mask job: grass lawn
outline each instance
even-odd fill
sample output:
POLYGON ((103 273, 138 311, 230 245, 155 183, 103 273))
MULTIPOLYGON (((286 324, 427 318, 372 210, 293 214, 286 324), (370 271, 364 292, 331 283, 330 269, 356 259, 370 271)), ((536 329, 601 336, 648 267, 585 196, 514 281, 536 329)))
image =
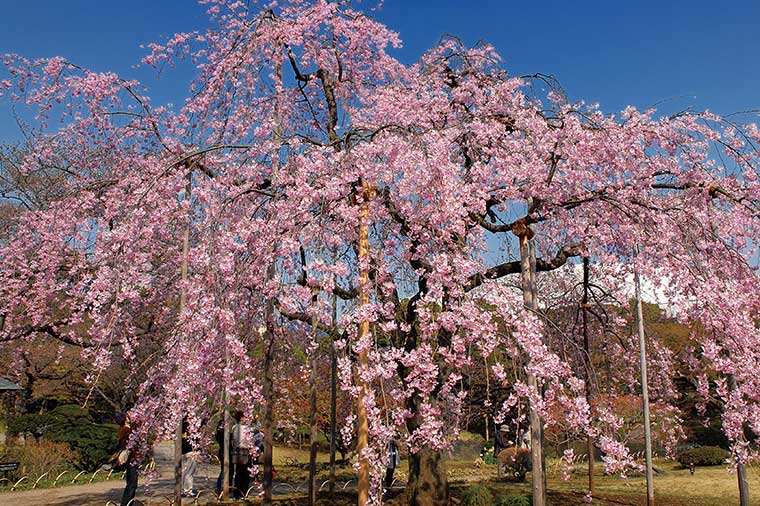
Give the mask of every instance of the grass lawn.
MULTIPOLYGON (((739 504, 737 478, 735 473, 729 473, 725 466, 698 467, 693 477, 687 469, 681 469, 679 464, 671 461, 660 460, 654 464, 665 472, 655 477, 654 488, 656 503, 662 505, 684 506, 688 505, 701 506, 721 506, 739 504)), ((595 476, 597 495, 601 497, 621 497, 635 504, 646 504, 646 481, 644 477, 636 477, 625 480, 615 477, 601 475, 602 466, 598 465, 595 476)), ((563 482, 554 472, 549 482, 549 489, 560 491, 584 491, 587 478, 582 472, 574 475, 569 482, 563 482)), ((760 467, 748 467, 748 474, 751 504, 760 504, 760 467)))
MULTIPOLYGON (((656 503, 660 506, 722 506, 739 504, 737 479, 735 474, 729 474, 724 466, 698 467, 693 477, 687 469, 681 469, 678 463, 659 459, 655 464, 663 473, 656 476, 654 486, 656 503)), ((616 476, 604 476, 602 464, 597 464, 595 475, 595 504, 646 505, 646 482, 644 477, 632 477, 624 480, 616 476)), ((548 477, 549 504, 553 506, 577 505, 584 504, 583 500, 586 490, 587 478, 585 465, 577 466, 569 481, 561 480, 556 462, 547 461, 548 477)), ((467 481, 475 482, 480 481, 488 486, 494 495, 512 493, 530 493, 530 474, 524 484, 512 484, 496 482, 494 466, 486 466, 482 473, 482 481, 468 473, 467 481)), ((748 467, 748 473, 751 504, 760 504, 760 467, 748 467)), ((463 489, 465 485, 454 485, 454 492, 463 489)), ((454 462, 451 467, 455 469, 463 463, 454 462)))
MULTIPOLYGON (((687 469, 681 469, 678 463, 659 459, 655 464, 663 473, 655 477, 655 498, 658 506, 722 506, 738 504, 738 492, 736 475, 728 473, 725 466, 698 467, 693 477, 687 469)), ((471 461, 454 458, 448 461, 449 476, 452 484, 452 496, 456 498, 470 484, 481 483, 487 486, 494 495, 513 493, 530 493, 530 474, 526 483, 518 484, 499 482, 496 477, 496 466, 486 465, 477 469, 471 461)), ((646 504, 646 483, 644 477, 633 477, 623 480, 616 476, 604 476, 602 464, 597 464, 595 476, 596 487, 594 504, 641 506, 646 504)), ((584 504, 587 480, 585 464, 577 465, 569 481, 561 480, 557 461, 547 459, 549 500, 549 506, 576 506, 584 504)), ((276 446, 274 453, 274 459, 279 478, 294 482, 307 480, 308 451, 276 446)), ((751 504, 760 504, 760 466, 748 467, 751 504)), ((332 503, 325 496, 318 504, 351 504, 355 501, 355 495, 343 494, 332 503)), ((319 452, 317 461, 323 464, 317 480, 327 479, 328 473, 325 463, 329 462, 329 455, 319 452)), ((343 482, 354 477, 352 467, 338 468, 339 481, 343 482)), ((401 481, 407 478, 407 465, 405 460, 395 474, 401 481)), ((403 493, 386 503, 395 506, 404 504, 403 493)), ((302 501, 299 497, 283 498, 285 504, 301 505, 302 501)))

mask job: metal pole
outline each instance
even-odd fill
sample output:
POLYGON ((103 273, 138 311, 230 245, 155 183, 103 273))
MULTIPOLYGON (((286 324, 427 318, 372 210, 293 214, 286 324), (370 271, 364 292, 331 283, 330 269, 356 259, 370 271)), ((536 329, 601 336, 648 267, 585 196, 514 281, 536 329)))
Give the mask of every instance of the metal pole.
POLYGON ((654 506, 655 504, 653 485, 652 452, 649 409, 647 379, 646 345, 644 332, 640 280, 637 267, 634 272, 637 322, 640 352, 640 364, 644 420, 646 464, 647 498, 647 506, 654 506))

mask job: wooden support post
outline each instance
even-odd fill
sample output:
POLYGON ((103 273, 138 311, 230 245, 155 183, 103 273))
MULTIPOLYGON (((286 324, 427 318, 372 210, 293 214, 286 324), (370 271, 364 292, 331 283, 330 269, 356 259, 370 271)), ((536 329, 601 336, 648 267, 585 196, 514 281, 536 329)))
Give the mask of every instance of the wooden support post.
MULTIPOLYGON (((357 422, 358 426, 357 449, 357 455, 359 459, 358 486, 358 506, 366 506, 369 500, 370 478, 369 462, 364 454, 368 446, 368 420, 364 402, 367 395, 368 386, 362 378, 362 373, 368 366, 368 350, 362 349, 358 355, 358 366, 357 383, 360 389, 357 401, 357 422)), ((359 217, 358 259, 360 267, 360 289, 359 308, 365 307, 369 302, 369 202, 374 192, 373 188, 366 182, 362 182, 361 199, 359 217)), ((367 338, 369 331, 369 323, 368 319, 363 319, 359 325, 357 340, 360 342, 367 338)))

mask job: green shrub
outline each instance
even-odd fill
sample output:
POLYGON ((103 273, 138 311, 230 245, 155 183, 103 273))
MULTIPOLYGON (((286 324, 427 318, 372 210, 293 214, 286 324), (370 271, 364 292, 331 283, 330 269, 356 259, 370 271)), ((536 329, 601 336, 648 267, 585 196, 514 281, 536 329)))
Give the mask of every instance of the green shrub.
POLYGON ((484 444, 484 438, 479 434, 466 431, 461 431, 459 435, 459 439, 464 442, 477 444, 482 445, 484 444))
POLYGON ((490 491, 485 487, 481 485, 473 485, 464 490, 462 497, 462 506, 492 506, 493 502, 493 497, 490 491))
POLYGON ((504 472, 505 480, 515 482, 524 482, 527 472, 531 470, 532 466, 531 453, 527 448, 511 447, 501 451, 498 456, 498 460, 504 472))
POLYGON ((682 465, 687 467, 692 463, 696 466, 711 466, 724 464, 731 454, 728 451, 718 447, 712 446, 703 446, 685 450, 678 454, 677 461, 682 465))
POLYGON ((532 499, 530 495, 520 494, 508 494, 504 495, 497 496, 494 506, 532 506, 532 499))
POLYGON ((105 463, 118 447, 118 426, 111 424, 98 424, 94 422, 88 410, 75 405, 63 405, 47 413, 41 414, 29 414, 16 417, 9 423, 9 432, 13 434, 30 433, 49 441, 67 443, 71 449, 75 451, 78 457, 75 463, 77 468, 85 470, 92 470, 105 463))

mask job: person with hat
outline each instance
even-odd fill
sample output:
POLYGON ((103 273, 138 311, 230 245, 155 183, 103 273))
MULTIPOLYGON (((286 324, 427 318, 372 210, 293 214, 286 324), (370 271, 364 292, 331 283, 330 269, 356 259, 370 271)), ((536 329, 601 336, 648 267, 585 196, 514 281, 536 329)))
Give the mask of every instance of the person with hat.
POLYGON ((501 478, 502 472, 502 464, 499 455, 502 451, 511 445, 511 441, 508 439, 509 435, 509 427, 503 423, 499 428, 495 435, 494 446, 494 457, 497 462, 497 474, 498 478, 501 478))

